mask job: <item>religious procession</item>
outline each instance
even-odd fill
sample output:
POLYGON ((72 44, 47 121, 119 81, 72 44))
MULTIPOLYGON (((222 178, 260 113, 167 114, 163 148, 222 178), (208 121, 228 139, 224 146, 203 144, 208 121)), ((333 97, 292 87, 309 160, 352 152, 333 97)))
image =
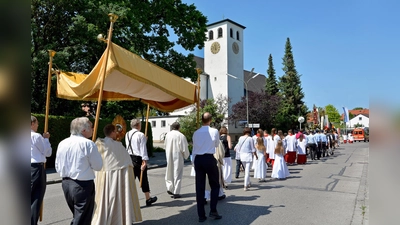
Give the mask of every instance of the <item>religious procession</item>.
POLYGON ((147 105, 145 128, 142 133, 141 120, 134 118, 129 121, 129 132, 123 118, 117 116, 112 123, 102 127, 104 138, 98 138, 101 104, 97 105, 94 124, 86 117, 77 117, 70 122, 70 136, 58 143, 55 160, 55 169, 62 179, 62 189, 66 203, 73 217, 70 223, 76 225, 131 224, 143 221, 138 190, 140 189, 145 199, 144 205, 148 207, 157 204, 158 197, 151 194, 151 188, 148 170, 147 127, 150 107, 166 112, 192 105, 197 106, 197 126, 193 135, 193 148, 190 155, 187 138, 180 131, 180 125, 178 121, 171 125, 171 131, 166 134, 164 143, 167 166, 165 172, 165 192, 174 199, 182 198, 181 192, 184 163, 187 158, 191 159, 192 170, 191 175, 195 180, 195 194, 198 222, 223 219, 217 208, 218 201, 225 199, 233 175, 239 180, 240 173, 244 173, 243 192, 251 190, 253 186, 251 175, 260 183, 265 182, 268 177, 280 180, 290 177, 289 167, 302 164, 306 164, 307 160, 319 160, 333 154, 340 143, 337 130, 294 130, 282 131, 274 128, 270 131, 258 129, 255 135, 251 136, 252 130, 246 126, 235 146, 226 127, 222 127, 218 130, 211 126, 213 116, 209 111, 199 115, 200 87, 177 76, 145 60, 131 52, 111 42, 113 25, 119 16, 109 13, 110 25, 106 50, 89 74, 61 71, 52 69, 52 59, 57 52, 49 50, 48 91, 46 102, 46 112, 43 135, 37 133, 39 123, 36 117, 31 115, 31 225, 42 221, 44 198, 46 190, 46 157, 50 156, 54 147, 49 143, 48 121, 51 77, 55 73, 57 77, 57 97, 72 100, 92 100, 97 102, 119 100, 138 100, 147 105), (234 173, 231 152, 232 148, 235 153, 236 169, 234 173), (209 213, 205 209, 205 205, 209 205, 209 213), (120 142, 124 138, 125 146, 120 142), (266 174, 269 168, 272 174, 266 174), (139 180, 139 188, 135 185, 139 180))

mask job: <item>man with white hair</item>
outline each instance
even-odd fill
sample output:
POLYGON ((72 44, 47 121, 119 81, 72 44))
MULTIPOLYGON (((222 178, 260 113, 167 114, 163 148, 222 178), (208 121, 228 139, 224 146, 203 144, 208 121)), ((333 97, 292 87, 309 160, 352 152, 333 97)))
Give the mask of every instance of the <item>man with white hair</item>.
POLYGON ((95 143, 89 139, 93 133, 92 122, 86 117, 80 117, 75 119, 71 123, 70 130, 71 136, 60 142, 58 146, 55 162, 55 168, 62 178, 62 187, 66 201, 70 209, 73 214, 72 225, 85 224, 90 224, 91 222, 94 208, 95 190, 94 180, 95 176, 94 170, 98 171, 102 169, 103 163, 102 158, 95 143))
POLYGON ((127 150, 131 157, 134 168, 133 167, 135 178, 137 177, 142 184, 142 191, 145 195, 146 199, 146 206, 150 206, 157 201, 157 196, 151 197, 150 194, 150 190, 147 172, 148 168, 147 166, 147 162, 149 159, 146 144, 147 138, 141 131, 140 133, 141 127, 141 123, 139 119, 132 119, 130 124, 132 129, 126 133, 125 137, 125 141, 127 150), (143 174, 141 177, 141 173, 143 174))

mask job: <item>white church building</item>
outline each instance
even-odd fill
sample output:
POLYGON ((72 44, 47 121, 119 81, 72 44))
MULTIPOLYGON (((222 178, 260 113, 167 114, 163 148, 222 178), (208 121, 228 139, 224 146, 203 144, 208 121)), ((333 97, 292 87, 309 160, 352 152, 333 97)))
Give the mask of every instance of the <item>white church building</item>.
MULTIPOLYGON (((213 99, 220 95, 224 97, 229 97, 231 100, 227 117, 231 113, 231 109, 233 105, 240 101, 242 97, 246 95, 245 81, 249 91, 258 92, 264 89, 266 79, 265 75, 260 74, 256 76, 257 72, 249 71, 244 69, 244 31, 245 27, 229 19, 225 19, 220 21, 207 25, 207 30, 204 51, 204 59, 199 57, 194 57, 198 67, 203 71, 200 75, 200 99, 213 99)), ((149 121, 152 125, 153 141, 161 141, 163 136, 169 131, 172 123, 176 121, 181 116, 187 115, 192 109, 190 106, 182 109, 177 110, 166 117, 149 117, 149 121)), ((222 124, 227 127, 232 138, 236 140, 241 136, 243 128, 237 121, 234 123, 228 123, 227 121, 222 124)))

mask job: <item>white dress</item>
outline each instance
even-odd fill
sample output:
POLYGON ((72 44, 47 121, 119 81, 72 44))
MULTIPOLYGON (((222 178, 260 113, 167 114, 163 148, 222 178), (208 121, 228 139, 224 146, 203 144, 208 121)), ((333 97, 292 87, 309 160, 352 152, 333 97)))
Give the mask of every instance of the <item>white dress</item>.
POLYGON ((266 175, 267 166, 266 163, 264 153, 263 151, 257 150, 257 153, 258 159, 255 164, 254 178, 263 179, 261 180, 265 179, 266 175))
POLYGON ((283 179, 289 176, 290 174, 287 166, 283 156, 280 154, 275 154, 275 159, 274 164, 272 170, 271 177, 274 178, 283 179))

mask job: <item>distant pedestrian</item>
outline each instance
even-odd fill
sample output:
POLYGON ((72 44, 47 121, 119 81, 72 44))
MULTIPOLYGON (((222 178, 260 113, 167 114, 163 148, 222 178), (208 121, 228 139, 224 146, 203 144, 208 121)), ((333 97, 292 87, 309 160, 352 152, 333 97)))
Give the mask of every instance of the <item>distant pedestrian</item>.
POLYGON ((42 204, 46 189, 46 172, 44 166, 46 162, 46 157, 50 157, 52 153, 52 149, 49 140, 50 135, 48 131, 42 135, 36 132, 38 128, 39 124, 37 117, 31 116, 31 225, 36 225, 39 219, 40 208, 42 204))
POLYGON ((301 134, 297 140, 296 143, 296 149, 298 154, 297 159, 297 164, 305 164, 307 161, 306 151, 307 141, 304 137, 304 134, 301 134))
POLYGON ((181 187, 183 174, 184 160, 188 158, 190 153, 189 152, 187 140, 185 136, 180 132, 180 126, 179 122, 174 122, 171 126, 172 130, 166 134, 164 143, 166 155, 167 165, 165 177, 166 186, 168 194, 172 195, 171 197, 175 198, 180 198, 181 187))
POLYGON ((294 134, 293 136, 292 130, 288 130, 288 134, 284 139, 286 143, 286 147, 285 149, 286 151, 285 160, 289 165, 293 165, 295 163, 296 159, 297 148, 296 147, 296 138, 294 134))
POLYGON ((226 127, 224 126, 222 126, 219 131, 220 135, 220 139, 224 147, 225 153, 224 155, 222 168, 225 188, 229 187, 227 185, 231 183, 232 177, 232 161, 230 153, 230 149, 232 149, 231 137, 230 136, 226 127))
POLYGON ((246 191, 250 188, 251 184, 250 179, 250 169, 254 154, 257 158, 258 157, 255 152, 255 148, 254 143, 251 137, 250 136, 251 131, 250 128, 245 127, 243 131, 243 136, 240 137, 238 142, 236 146, 235 145, 236 152, 239 152, 240 156, 240 160, 243 164, 245 168, 244 186, 244 190, 246 191))
POLYGON ((98 171, 102 169, 103 163, 102 158, 95 143, 89 139, 93 133, 92 122, 86 117, 81 117, 74 119, 71 123, 70 130, 71 136, 65 139, 59 143, 55 163, 55 168, 62 178, 62 187, 66 201, 73 215, 71 225, 85 225, 90 224, 92 219, 95 200, 95 188, 94 183, 95 175, 94 170, 98 171))
POLYGON ((269 155, 271 166, 273 166, 275 159, 275 149, 277 145, 277 143, 280 139, 281 138, 277 135, 276 128, 272 128, 271 131, 271 142, 268 142, 267 147, 267 152, 269 155))

